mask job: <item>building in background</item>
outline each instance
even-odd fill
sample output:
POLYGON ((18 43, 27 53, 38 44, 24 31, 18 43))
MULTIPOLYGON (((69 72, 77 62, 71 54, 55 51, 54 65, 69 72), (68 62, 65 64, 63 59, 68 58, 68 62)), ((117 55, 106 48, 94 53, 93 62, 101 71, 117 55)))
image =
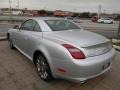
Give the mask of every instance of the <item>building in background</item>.
MULTIPOLYGON (((13 7, 11 11, 12 15, 19 15, 23 12, 22 11, 21 9, 15 9, 13 7)), ((1 11, 3 15, 10 15, 10 9, 8 8, 2 8, 1 11)))
POLYGON ((73 13, 68 11, 65 11, 57 10, 55 11, 54 11, 53 15, 57 17, 69 17, 73 16, 73 13))

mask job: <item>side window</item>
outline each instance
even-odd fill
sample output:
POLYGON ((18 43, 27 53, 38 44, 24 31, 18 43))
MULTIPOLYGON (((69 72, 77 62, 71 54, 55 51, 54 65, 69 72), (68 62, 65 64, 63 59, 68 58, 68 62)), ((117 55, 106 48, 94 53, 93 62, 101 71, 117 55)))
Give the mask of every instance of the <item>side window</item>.
POLYGON ((40 31, 41 33, 41 29, 38 23, 37 22, 34 28, 34 31, 40 31))
POLYGON ((20 29, 24 30, 33 31, 34 27, 36 23, 37 22, 33 20, 29 20, 24 23, 22 25, 20 29))

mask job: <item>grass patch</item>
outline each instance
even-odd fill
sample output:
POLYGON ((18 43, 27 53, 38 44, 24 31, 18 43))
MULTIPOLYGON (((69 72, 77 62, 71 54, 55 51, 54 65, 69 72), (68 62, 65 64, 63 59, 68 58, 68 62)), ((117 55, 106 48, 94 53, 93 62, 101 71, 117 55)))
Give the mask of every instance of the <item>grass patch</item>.
POLYGON ((120 46, 120 39, 112 39, 112 41, 113 45, 120 46))
POLYGON ((113 43, 113 45, 115 45, 120 46, 120 42, 118 43, 113 43))

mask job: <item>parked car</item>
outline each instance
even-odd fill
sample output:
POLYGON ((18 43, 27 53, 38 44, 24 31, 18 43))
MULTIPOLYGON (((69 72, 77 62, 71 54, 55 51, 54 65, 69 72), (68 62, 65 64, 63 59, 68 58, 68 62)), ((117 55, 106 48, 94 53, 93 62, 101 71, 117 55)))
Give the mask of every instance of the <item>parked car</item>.
POLYGON ((81 23, 81 21, 79 17, 75 17, 74 16, 73 21, 77 23, 81 23))
POLYGON ((98 18, 98 23, 104 23, 109 24, 113 24, 114 21, 112 19, 108 18, 100 18, 99 20, 98 18))
POLYGON ((73 17, 65 17, 65 19, 72 20, 73 20, 73 17))
POLYGON ((98 18, 98 16, 93 16, 91 19, 92 22, 97 22, 98 18))
POLYGON ((112 60, 114 59, 115 52, 114 48, 113 48, 110 40, 98 34, 87 31, 84 30, 73 22, 69 20, 58 18, 51 18, 47 17, 45 18, 33 18, 29 19, 24 22, 19 26, 14 26, 14 28, 9 30, 7 34, 9 45, 11 49, 15 48, 17 49, 34 63, 37 69, 39 75, 42 80, 47 81, 53 80, 53 78, 62 78, 70 80, 76 80, 81 82, 81 83, 87 80, 88 79, 93 78, 102 74, 106 72, 110 69, 112 64, 112 60))

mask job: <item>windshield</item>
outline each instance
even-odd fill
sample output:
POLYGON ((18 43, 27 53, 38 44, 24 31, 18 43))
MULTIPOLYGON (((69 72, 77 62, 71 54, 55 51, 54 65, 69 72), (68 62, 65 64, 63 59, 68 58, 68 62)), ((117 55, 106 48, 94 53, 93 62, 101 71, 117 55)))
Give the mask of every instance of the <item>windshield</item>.
POLYGON ((102 20, 110 20, 110 18, 102 18, 102 20))
POLYGON ((53 31, 60 31, 67 30, 76 29, 80 29, 80 27, 79 27, 75 24, 67 20, 47 20, 45 21, 52 30, 53 31))

